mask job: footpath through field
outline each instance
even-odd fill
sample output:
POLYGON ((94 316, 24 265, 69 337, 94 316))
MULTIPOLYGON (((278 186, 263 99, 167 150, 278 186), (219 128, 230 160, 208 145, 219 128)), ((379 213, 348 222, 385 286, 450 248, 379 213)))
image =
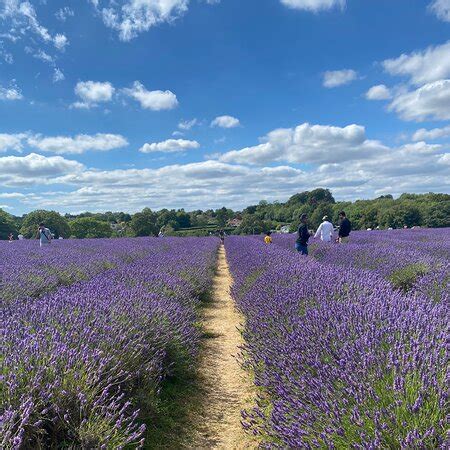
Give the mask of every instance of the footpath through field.
POLYGON ((189 446, 196 449, 245 449, 256 448, 257 444, 249 436, 244 433, 241 423, 241 410, 249 406, 253 396, 253 386, 246 373, 240 366, 236 358, 239 352, 239 347, 242 343, 242 338, 238 329, 239 325, 243 323, 243 319, 236 309, 230 294, 230 289, 232 281, 226 258, 224 247, 219 248, 217 272, 213 282, 211 299, 205 307, 203 319, 204 323, 204 336, 198 370, 199 384, 201 388, 201 408, 195 413, 190 422, 192 426, 192 442, 189 446))

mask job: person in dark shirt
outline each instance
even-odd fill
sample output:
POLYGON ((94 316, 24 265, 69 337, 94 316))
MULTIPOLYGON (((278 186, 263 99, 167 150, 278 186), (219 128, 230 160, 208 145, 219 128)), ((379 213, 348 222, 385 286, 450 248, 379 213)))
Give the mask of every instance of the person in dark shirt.
POLYGON ((352 227, 351 223, 347 217, 346 216, 346 212, 342 211, 339 214, 340 223, 339 224, 339 243, 348 243, 352 227))
POLYGON ((297 251, 303 255, 308 255, 308 241, 310 237, 310 232, 309 234, 308 228, 307 221, 308 223, 308 218, 306 214, 302 214, 300 218, 301 223, 298 229, 298 237, 295 246, 297 251))

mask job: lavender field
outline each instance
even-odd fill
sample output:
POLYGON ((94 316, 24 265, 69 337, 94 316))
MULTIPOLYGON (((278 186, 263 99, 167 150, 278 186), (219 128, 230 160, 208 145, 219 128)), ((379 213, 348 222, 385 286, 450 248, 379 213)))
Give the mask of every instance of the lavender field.
POLYGON ((200 297, 207 289, 213 275, 218 241, 206 239, 144 239, 57 241, 47 248, 38 248, 35 241, 0 243, 2 349, 1 368, 1 434, 0 447, 5 449, 70 447, 75 448, 120 448, 128 444, 134 447, 144 445, 145 417, 140 408, 151 410, 158 396, 161 380, 177 366, 186 367, 192 365, 198 349, 199 332, 195 326, 196 312, 200 297))
MULTIPOLYGON (((231 295, 246 324, 231 323, 229 328, 243 327, 242 363, 257 390, 252 406, 243 411, 243 427, 264 448, 446 448, 447 360, 450 241, 450 229, 354 232, 348 245, 311 241, 309 258, 294 252, 295 235, 275 235, 272 246, 264 244, 261 236, 231 236, 224 239, 228 265, 220 270, 225 278, 230 275, 231 295)), ((201 349, 202 298, 217 284, 218 238, 138 238, 134 239, 63 240, 41 249, 35 241, 0 242, 1 356, 1 390, 0 449, 61 448, 149 448, 149 422, 163 412, 157 408, 164 382, 174 372, 186 374, 197 368, 201 349)), ((214 367, 214 359, 203 364, 214 367)), ((217 308, 212 299, 209 308, 217 308)))
POLYGON ((450 229, 352 233, 352 244, 345 245, 312 243, 310 258, 293 253, 295 235, 274 236, 274 245, 266 246, 259 237, 247 238, 231 237, 226 244, 231 271, 234 278, 233 297, 246 318, 244 356, 247 367, 252 370, 259 390, 257 405, 245 414, 245 428, 261 436, 263 446, 289 448, 446 448, 446 413, 448 377, 446 346, 448 324, 450 229))

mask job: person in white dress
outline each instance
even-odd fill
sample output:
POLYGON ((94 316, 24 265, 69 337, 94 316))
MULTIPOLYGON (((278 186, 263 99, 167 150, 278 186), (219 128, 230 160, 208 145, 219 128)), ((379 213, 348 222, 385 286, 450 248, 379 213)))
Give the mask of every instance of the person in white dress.
POLYGON ((320 236, 321 240, 325 242, 331 242, 332 238, 333 238, 334 228, 332 223, 328 221, 328 216, 324 216, 322 220, 322 222, 316 232, 314 237, 316 238, 320 236))
POLYGON ((38 237, 40 241, 40 246, 42 247, 51 244, 52 238, 52 237, 51 233, 49 229, 45 227, 44 223, 40 223, 38 230, 38 237))

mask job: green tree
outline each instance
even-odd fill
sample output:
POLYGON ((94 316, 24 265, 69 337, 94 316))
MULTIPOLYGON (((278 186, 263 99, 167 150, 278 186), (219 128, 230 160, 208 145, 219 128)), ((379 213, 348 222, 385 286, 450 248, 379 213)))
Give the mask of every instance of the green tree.
POLYGON ((70 228, 67 219, 55 211, 37 210, 26 215, 23 222, 20 232, 27 238, 32 238, 36 236, 39 224, 43 222, 48 229, 54 234, 56 238, 60 237, 67 238, 70 234, 70 228))
POLYGON ((254 216, 250 215, 244 215, 242 223, 238 229, 239 234, 260 234, 270 230, 270 224, 254 216))
POLYGON ((142 212, 134 214, 130 223, 130 228, 132 229, 134 236, 154 236, 158 234, 159 228, 157 224, 157 215, 149 208, 145 208, 142 212))
POLYGON ((445 201, 437 204, 433 204, 426 209, 425 214, 424 222, 427 227, 435 228, 442 227, 450 227, 450 201, 445 201))
POLYGON ((75 237, 80 239, 85 238, 107 238, 111 237, 113 232, 110 226, 107 222, 101 221, 94 218, 85 217, 83 218, 78 218, 74 220, 69 223, 71 235, 75 237))
POLYGON ((233 211, 224 207, 220 209, 216 210, 215 214, 216 216, 217 222, 220 227, 224 227, 227 223, 229 219, 233 218, 234 213, 233 211))
POLYGON ((14 217, 1 209, 0 210, 0 240, 4 240, 9 238, 8 237, 10 233, 17 234, 17 228, 15 224, 14 217))
POLYGON ((181 210, 176 213, 176 221, 177 223, 179 228, 189 228, 191 225, 191 219, 190 215, 183 210, 181 210))
POLYGON ((380 217, 380 224, 384 227, 401 228, 405 225, 409 227, 421 225, 422 223, 422 217, 419 208, 409 201, 396 204, 390 208, 385 210, 381 212, 380 217))
POLYGON ((160 229, 164 227, 170 223, 171 225, 175 224, 175 228, 178 228, 177 215, 175 210, 171 210, 163 209, 157 213, 157 217, 156 224, 157 228, 160 229))
POLYGON ((321 203, 335 203, 335 199, 331 193, 328 189, 318 188, 308 193, 307 198, 308 196, 308 203, 311 205, 317 205, 321 203))

